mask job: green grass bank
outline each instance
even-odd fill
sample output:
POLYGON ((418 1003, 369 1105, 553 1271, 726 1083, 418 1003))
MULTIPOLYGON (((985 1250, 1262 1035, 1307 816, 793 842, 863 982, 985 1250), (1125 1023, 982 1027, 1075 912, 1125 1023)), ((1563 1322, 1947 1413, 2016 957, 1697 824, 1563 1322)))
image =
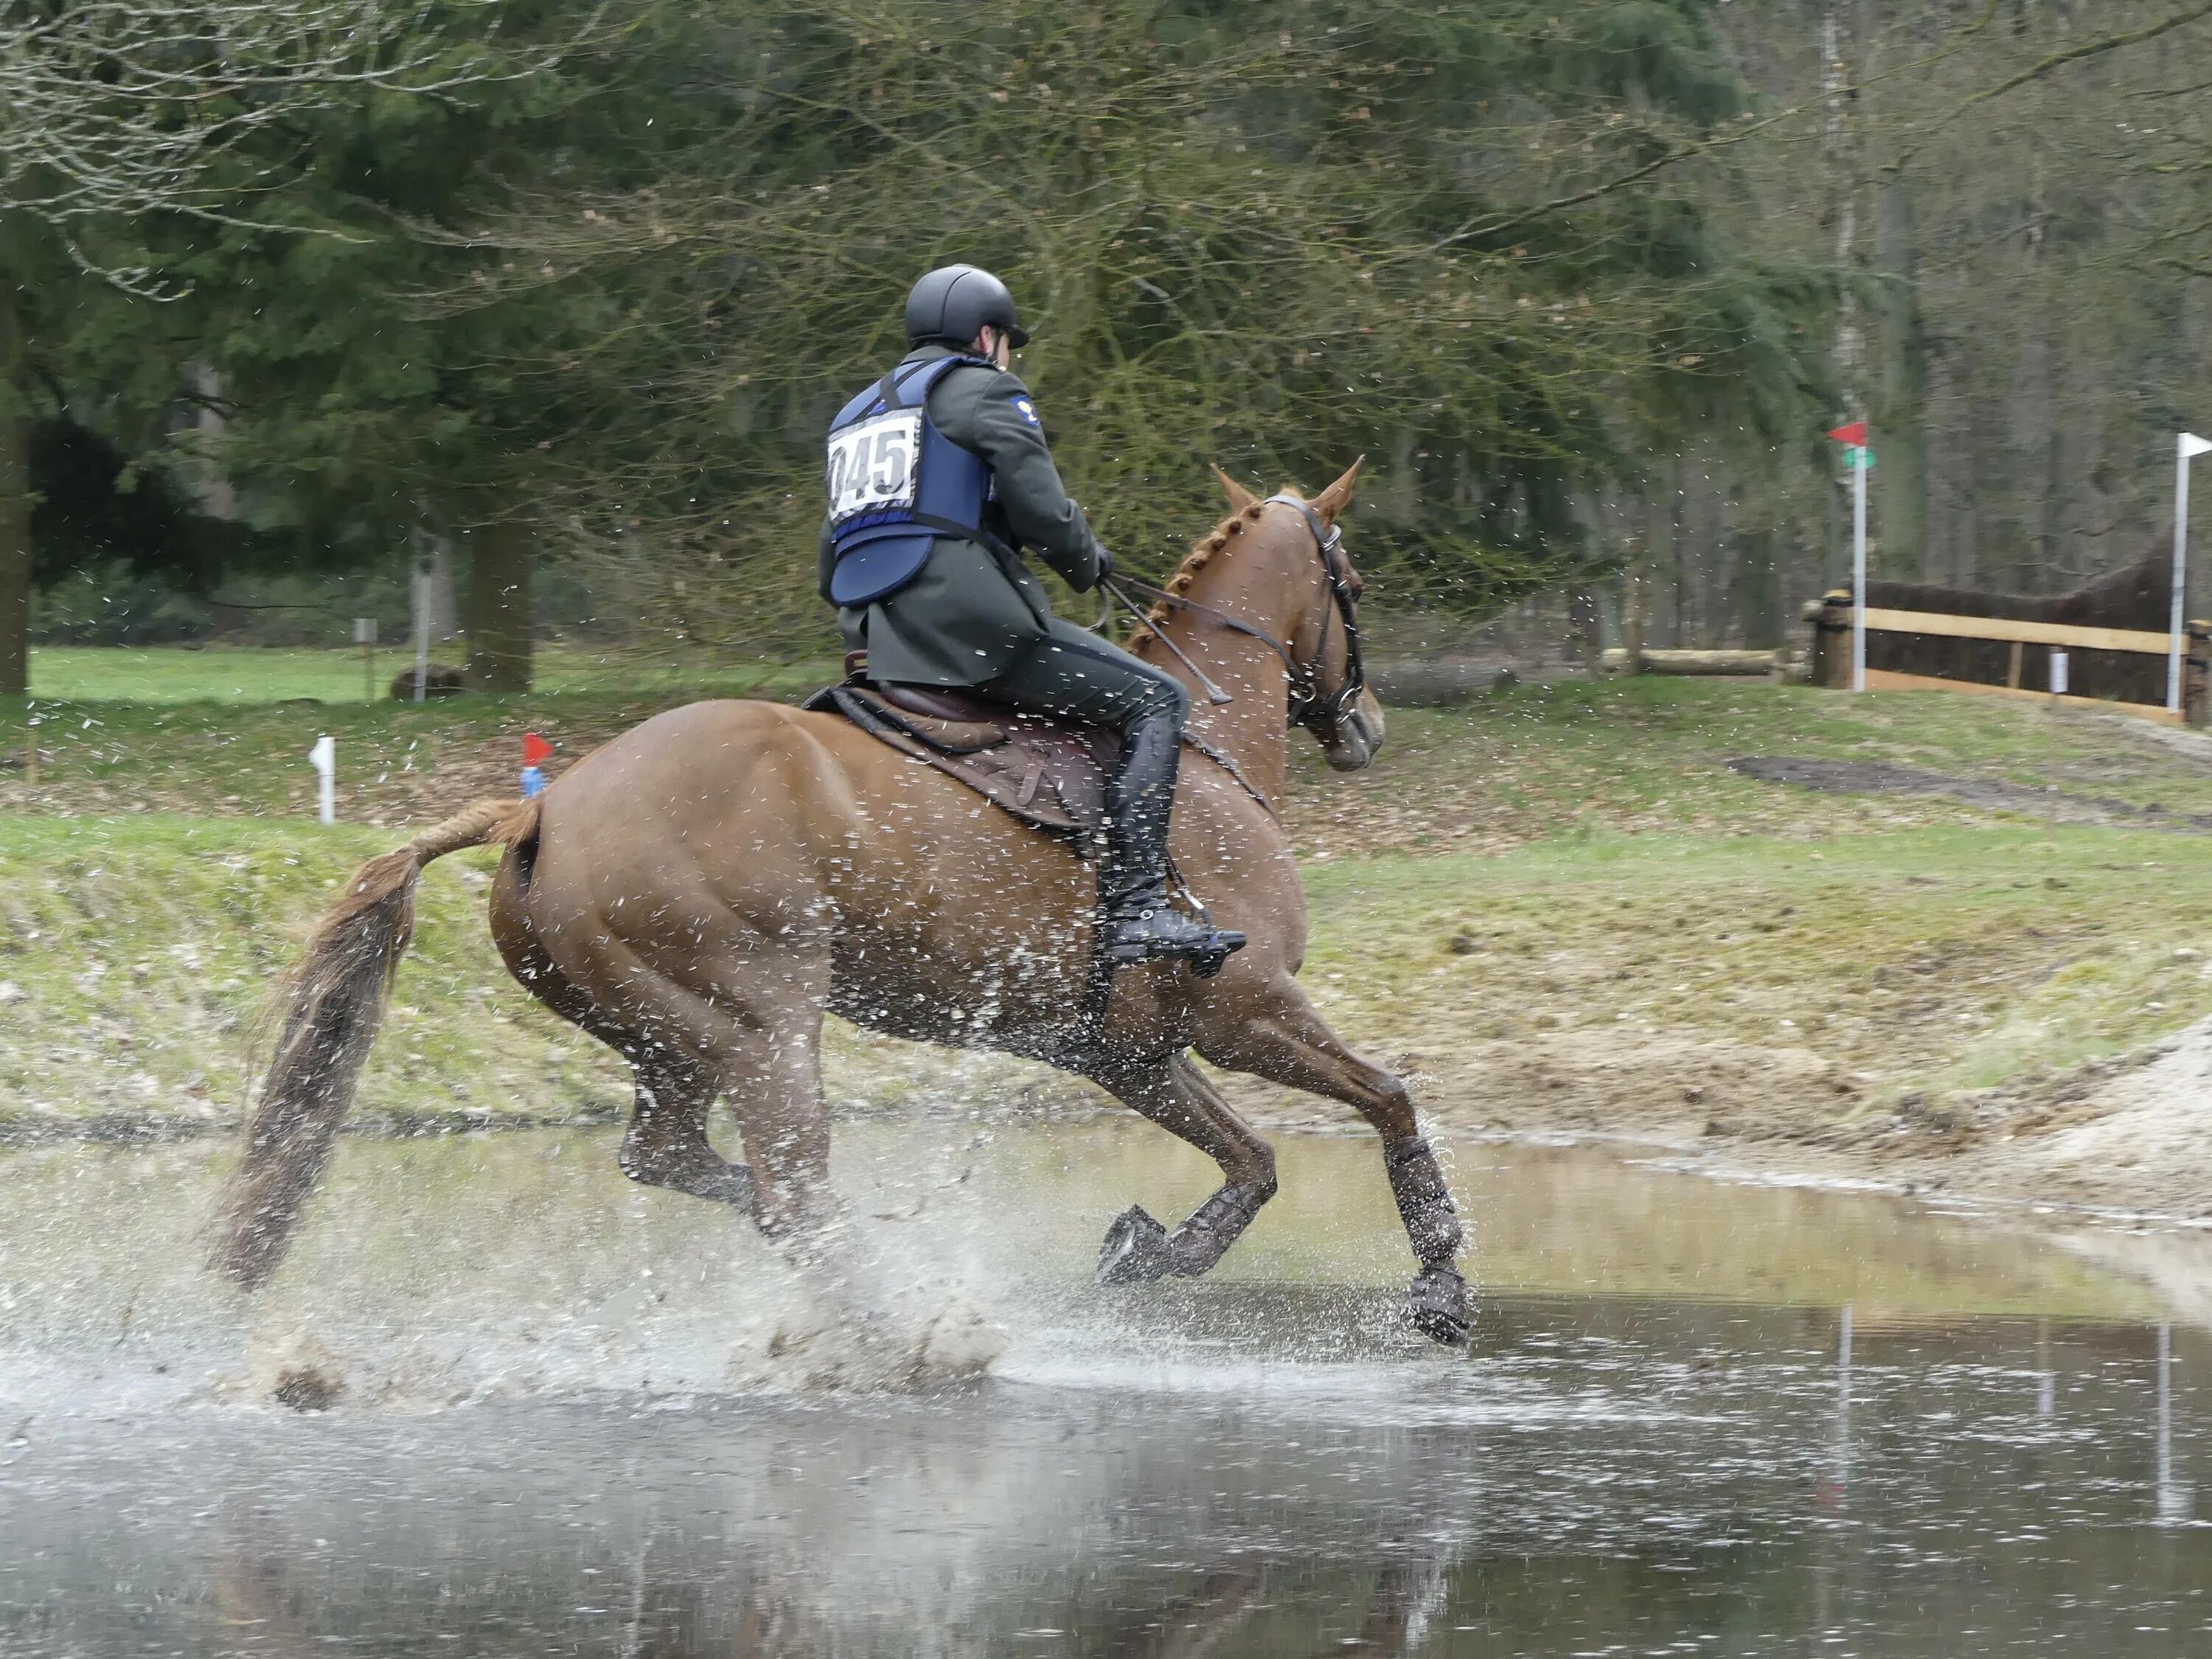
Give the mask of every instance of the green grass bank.
MULTIPOLYGON (((1394 714, 1389 750, 1369 773, 1338 777, 1302 750, 1289 814, 1316 914, 1308 986, 1346 1035, 1414 1073, 1433 1111, 1461 1127, 1776 1138, 1846 1151, 1908 1142, 1919 1152, 2027 1136, 2067 1120, 2051 1089, 2172 1039, 2212 1013, 2212 862, 2188 815, 2212 811, 2212 743, 2119 718, 1926 694, 1851 697, 1750 683, 1647 680, 1520 687, 1454 708, 1394 714), (1811 792, 1741 775, 1728 763, 1747 755, 1889 763, 1955 779, 1959 796, 1811 792), (2003 809, 1973 798, 1978 781, 2016 787, 2003 809)), ((41 779, 0 770, 0 1130, 18 1136, 153 1123, 181 1129, 234 1121, 241 1103, 252 1017, 334 888, 359 860, 473 794, 510 791, 520 732, 541 729, 570 757, 698 689, 641 682, 426 704, 41 700, 41 779), (341 826, 313 826, 305 748, 326 730, 339 740, 341 826)), ((489 853, 443 860, 425 875, 416 946, 362 1091, 367 1122, 566 1120, 621 1109, 627 1087, 611 1057, 542 1012, 506 978, 482 921, 489 853)), ((896 1048, 833 1032, 832 1091, 849 1108, 957 1107, 1062 1085, 1008 1061, 896 1048)), ((1253 1108, 1279 1120, 1342 1123, 1339 1109, 1238 1085, 1253 1108)), ((823 676, 785 671, 757 689, 790 696, 823 676)), ((173 691, 196 684, 164 662, 173 691)))

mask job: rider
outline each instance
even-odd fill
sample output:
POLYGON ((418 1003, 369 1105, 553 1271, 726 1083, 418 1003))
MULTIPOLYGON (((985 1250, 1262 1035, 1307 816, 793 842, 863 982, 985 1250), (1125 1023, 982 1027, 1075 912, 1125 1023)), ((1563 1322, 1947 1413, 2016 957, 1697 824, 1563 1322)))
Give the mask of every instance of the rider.
POLYGON ((1111 726, 1122 735, 1121 768, 1108 788, 1109 843, 1099 884, 1111 960, 1127 963, 1158 957, 1218 958, 1245 943, 1242 933, 1214 930, 1170 908, 1167 890, 1168 834, 1189 694, 1172 675, 1053 615, 1044 590, 1018 555, 1030 548, 1079 592, 1110 576, 1114 562, 1060 481, 1028 389, 1008 370, 1012 350, 1027 343, 1011 294, 995 276, 969 264, 932 270, 912 288, 905 309, 909 352, 889 374, 849 402, 831 424, 826 478, 830 503, 819 542, 818 591, 836 606, 848 655, 875 681, 948 688, 1028 713, 1111 726))

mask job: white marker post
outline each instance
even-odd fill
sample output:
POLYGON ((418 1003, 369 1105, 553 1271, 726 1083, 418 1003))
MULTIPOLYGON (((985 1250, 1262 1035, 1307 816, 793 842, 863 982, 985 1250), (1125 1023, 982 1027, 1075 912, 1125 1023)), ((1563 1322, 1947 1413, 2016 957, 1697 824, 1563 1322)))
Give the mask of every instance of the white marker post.
POLYGON ((429 657, 429 586, 431 578, 427 563, 418 565, 414 574, 412 587, 416 661, 413 695, 413 702, 422 703, 427 697, 427 678, 429 657))
POLYGON ((1852 646, 1851 690, 1864 691, 1866 667, 1866 569, 1867 475, 1874 459, 1869 448, 1869 424, 1862 419, 1827 431, 1826 437, 1845 445, 1845 462, 1854 473, 1853 514, 1852 646))
POLYGON ((320 737, 311 750, 309 757, 318 774, 318 821, 325 827, 335 824, 335 740, 327 734, 320 737))
POLYGON ((2212 450, 2212 441, 2185 432, 2178 434, 2176 474, 2174 541, 2170 623, 2169 681, 2166 707, 2169 712, 2179 715, 2182 711, 2182 666, 2184 653, 2187 520, 2189 498, 2189 463, 2193 457, 2212 450))
POLYGON ((1852 690, 1862 693, 1866 688, 1866 574, 1868 473, 1871 459, 1863 441, 1846 452, 1854 473, 1853 520, 1854 526, 1854 605, 1852 690))

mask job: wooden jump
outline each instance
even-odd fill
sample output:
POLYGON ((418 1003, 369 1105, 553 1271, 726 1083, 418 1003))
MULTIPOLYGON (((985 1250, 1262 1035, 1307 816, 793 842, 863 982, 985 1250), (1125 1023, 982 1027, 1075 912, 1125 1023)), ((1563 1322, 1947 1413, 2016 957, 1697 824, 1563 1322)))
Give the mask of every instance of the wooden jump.
POLYGON ((2178 726, 2185 724, 2183 715, 2159 706, 2045 692, 1979 682, 1951 679, 1869 668, 1863 676, 1868 690, 1933 690, 2005 697, 2130 714, 2178 726))
POLYGON ((1864 613, 1868 629, 2091 649, 2112 650, 2166 656, 2171 649, 2171 636, 2166 633, 1885 609, 1869 606, 1864 613))
MULTIPOLYGON (((1868 690, 1934 690, 2021 699, 2128 714, 2172 725, 2188 724, 2186 714, 2170 711, 2161 705, 2037 691, 2021 687, 2026 646, 2138 653, 2163 658, 2172 650, 2172 637, 2165 632, 1971 616, 1869 606, 1863 611, 1866 630, 2010 643, 2011 648, 2005 684, 1869 668, 1863 680, 1868 690)), ((2194 708, 2203 696, 2203 659, 2212 624, 2191 623, 2185 708, 2194 708)), ((1820 629, 1847 634, 1854 611, 1848 594, 1838 590, 1807 611, 1816 625, 1816 649, 1820 629)))

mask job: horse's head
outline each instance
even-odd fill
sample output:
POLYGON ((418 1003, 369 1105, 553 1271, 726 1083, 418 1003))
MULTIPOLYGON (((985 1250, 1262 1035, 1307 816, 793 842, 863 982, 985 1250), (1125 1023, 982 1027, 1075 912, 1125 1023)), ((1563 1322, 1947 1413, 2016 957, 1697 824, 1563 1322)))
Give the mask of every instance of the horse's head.
POLYGON ((1386 726, 1383 708, 1366 684, 1356 612, 1364 583, 1342 548, 1337 521, 1350 503, 1364 456, 1320 495, 1306 501, 1287 489, 1263 501, 1224 473, 1218 474, 1233 507, 1242 515, 1257 506, 1271 530, 1300 549, 1290 556, 1291 608, 1284 643, 1292 667, 1291 720, 1316 736, 1331 768, 1349 772, 1367 767, 1385 743, 1386 726))

